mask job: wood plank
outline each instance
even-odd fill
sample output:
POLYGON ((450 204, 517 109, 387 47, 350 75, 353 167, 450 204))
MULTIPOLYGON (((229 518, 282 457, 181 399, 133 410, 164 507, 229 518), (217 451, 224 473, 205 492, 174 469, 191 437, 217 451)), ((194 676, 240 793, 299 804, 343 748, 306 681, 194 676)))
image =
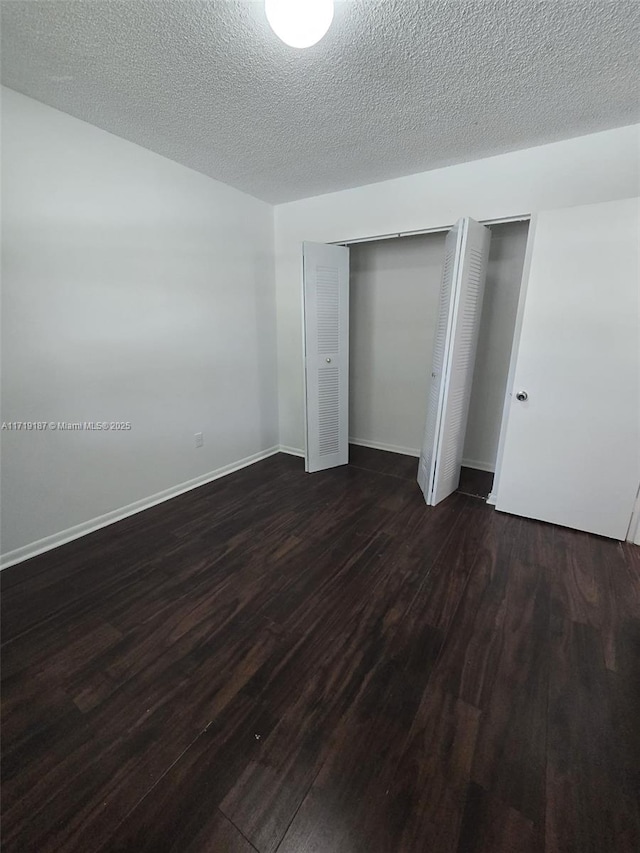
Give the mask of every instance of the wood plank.
POLYGON ((520 526, 521 535, 510 562, 502 603, 504 610, 495 624, 494 633, 498 639, 499 651, 494 660, 491 680, 485 681, 485 688, 478 696, 478 702, 484 710, 474 761, 473 779, 540 828, 544 826, 549 662, 550 591, 544 572, 537 566, 527 561, 532 545, 530 538, 538 532, 538 526, 526 522, 520 526))
POLYGON ((449 694, 428 691, 419 707, 407 701, 398 675, 387 668, 376 681, 376 703, 372 702, 373 693, 344 720, 333 739, 333 749, 289 828, 277 853, 320 850, 330 853, 346 850, 379 853, 393 849, 399 852, 427 849, 446 823, 449 838, 455 839, 469 775, 479 712, 449 694), (407 740, 406 721, 412 717, 414 721, 407 740))
POLYGON ((461 831, 456 853, 542 853, 544 849, 544 839, 537 827, 520 813, 490 794, 478 784, 472 782, 468 787, 461 831))
POLYGON ((620 730, 613 721, 613 709, 601 638, 598 631, 593 627, 555 615, 551 640, 546 801, 546 827, 547 851, 579 850, 584 853, 609 852, 629 853, 640 848, 639 818, 637 792, 632 798, 625 789, 628 778, 626 754, 628 744, 620 736, 620 730))
MULTIPOLYGON (((240 695, 192 744, 183 754, 134 806, 114 832, 107 835, 104 845, 93 849, 147 851, 169 850, 218 851, 215 845, 222 816, 225 828, 232 825, 216 806, 246 764, 261 762, 265 739, 276 723, 262 705, 240 695)), ((248 850, 256 849, 244 838, 248 850)), ((234 834, 241 835, 234 826, 234 834)))
MULTIPOLYGON (((466 762, 463 784, 467 782, 479 712, 449 695, 425 689, 443 643, 443 631, 428 623, 429 602, 443 586, 461 595, 466 574, 458 585, 445 582, 448 568, 457 569, 446 560, 456 542, 465 541, 462 552, 467 554, 481 538, 488 513, 486 506, 474 523, 464 512, 454 519, 449 536, 443 537, 439 555, 435 554, 431 564, 424 558, 430 550, 414 543, 399 552, 399 558, 414 565, 419 579, 417 590, 407 605, 395 605, 395 627, 379 650, 370 677, 332 734, 327 759, 278 850, 352 850, 375 851, 420 849, 441 835, 442 823, 431 820, 441 811, 446 813, 449 825, 456 800, 462 802, 456 774, 441 767, 433 757, 436 752, 444 763, 451 757, 437 752, 436 741, 458 744, 453 766, 466 762), (444 800, 430 812, 428 803, 434 803, 433 790, 444 787, 444 800), (437 725, 449 726, 448 734, 436 729, 437 725), (419 758, 425 756, 424 767, 419 758)), ((458 496, 454 502, 458 505, 472 503, 458 496)))
POLYGON ((518 545, 522 524, 519 519, 492 512, 491 525, 473 565, 473 571, 453 620, 446 643, 434 674, 434 682, 440 689, 451 693, 477 708, 485 709, 490 696, 502 647, 506 609, 505 599, 509 574, 518 545))
POLYGON ((349 466, 354 467, 401 478, 415 482, 417 478, 418 461, 417 457, 350 444, 349 449, 349 466))

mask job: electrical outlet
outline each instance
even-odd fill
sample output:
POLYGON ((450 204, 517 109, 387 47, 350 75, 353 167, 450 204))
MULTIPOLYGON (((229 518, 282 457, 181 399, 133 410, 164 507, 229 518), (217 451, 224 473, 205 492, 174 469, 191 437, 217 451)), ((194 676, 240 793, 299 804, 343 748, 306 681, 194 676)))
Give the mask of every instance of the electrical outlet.
POLYGON ((203 433, 202 432, 199 432, 195 433, 195 447, 198 448, 202 447, 204 443, 203 433))

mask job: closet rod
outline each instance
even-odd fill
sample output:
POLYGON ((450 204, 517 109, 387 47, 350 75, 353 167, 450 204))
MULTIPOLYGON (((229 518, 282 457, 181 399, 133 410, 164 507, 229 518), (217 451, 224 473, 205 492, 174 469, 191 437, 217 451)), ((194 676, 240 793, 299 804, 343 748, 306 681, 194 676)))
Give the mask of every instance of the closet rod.
MULTIPOLYGON (((337 241, 330 244, 334 245, 349 246, 363 243, 404 237, 447 232, 453 227, 453 223, 452 225, 402 232, 395 232, 368 237, 337 241)), ((480 224, 489 226, 517 222, 529 221, 531 217, 530 213, 521 215, 488 220, 481 220, 480 224)))

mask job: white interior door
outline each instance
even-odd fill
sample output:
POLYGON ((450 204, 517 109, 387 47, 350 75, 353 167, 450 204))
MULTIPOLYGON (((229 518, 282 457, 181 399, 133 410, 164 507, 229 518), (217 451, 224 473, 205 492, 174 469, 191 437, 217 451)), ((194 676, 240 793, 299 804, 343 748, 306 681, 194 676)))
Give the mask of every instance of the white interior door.
POLYGON ((505 410, 494 495, 499 510, 620 539, 626 536, 640 479, 640 360, 638 243, 640 224, 638 198, 540 213, 536 218, 519 340, 505 410))
POLYGON ((303 271, 306 403, 306 429, 307 435, 305 465, 307 471, 314 472, 348 463, 349 302, 349 250, 345 247, 305 242, 303 246, 303 271))
POLYGON ((482 306, 490 240, 490 230, 469 218, 464 218, 449 232, 445 246, 445 257, 432 365, 432 376, 425 433, 418 471, 418 481, 428 504, 435 505, 457 489, 459 480, 482 306))

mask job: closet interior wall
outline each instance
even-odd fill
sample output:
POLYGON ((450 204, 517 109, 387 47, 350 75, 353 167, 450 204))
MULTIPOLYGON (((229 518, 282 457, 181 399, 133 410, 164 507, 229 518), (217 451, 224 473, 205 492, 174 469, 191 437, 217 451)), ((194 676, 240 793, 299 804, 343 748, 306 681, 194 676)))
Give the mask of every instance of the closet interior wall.
MULTIPOLYGON (((445 233, 432 233, 356 244, 350 249, 350 442, 418 456, 422 441, 431 376, 431 362, 443 261, 445 233)), ((491 226, 492 238, 463 459, 464 466, 494 471, 528 232, 528 222, 511 222, 491 226)))

